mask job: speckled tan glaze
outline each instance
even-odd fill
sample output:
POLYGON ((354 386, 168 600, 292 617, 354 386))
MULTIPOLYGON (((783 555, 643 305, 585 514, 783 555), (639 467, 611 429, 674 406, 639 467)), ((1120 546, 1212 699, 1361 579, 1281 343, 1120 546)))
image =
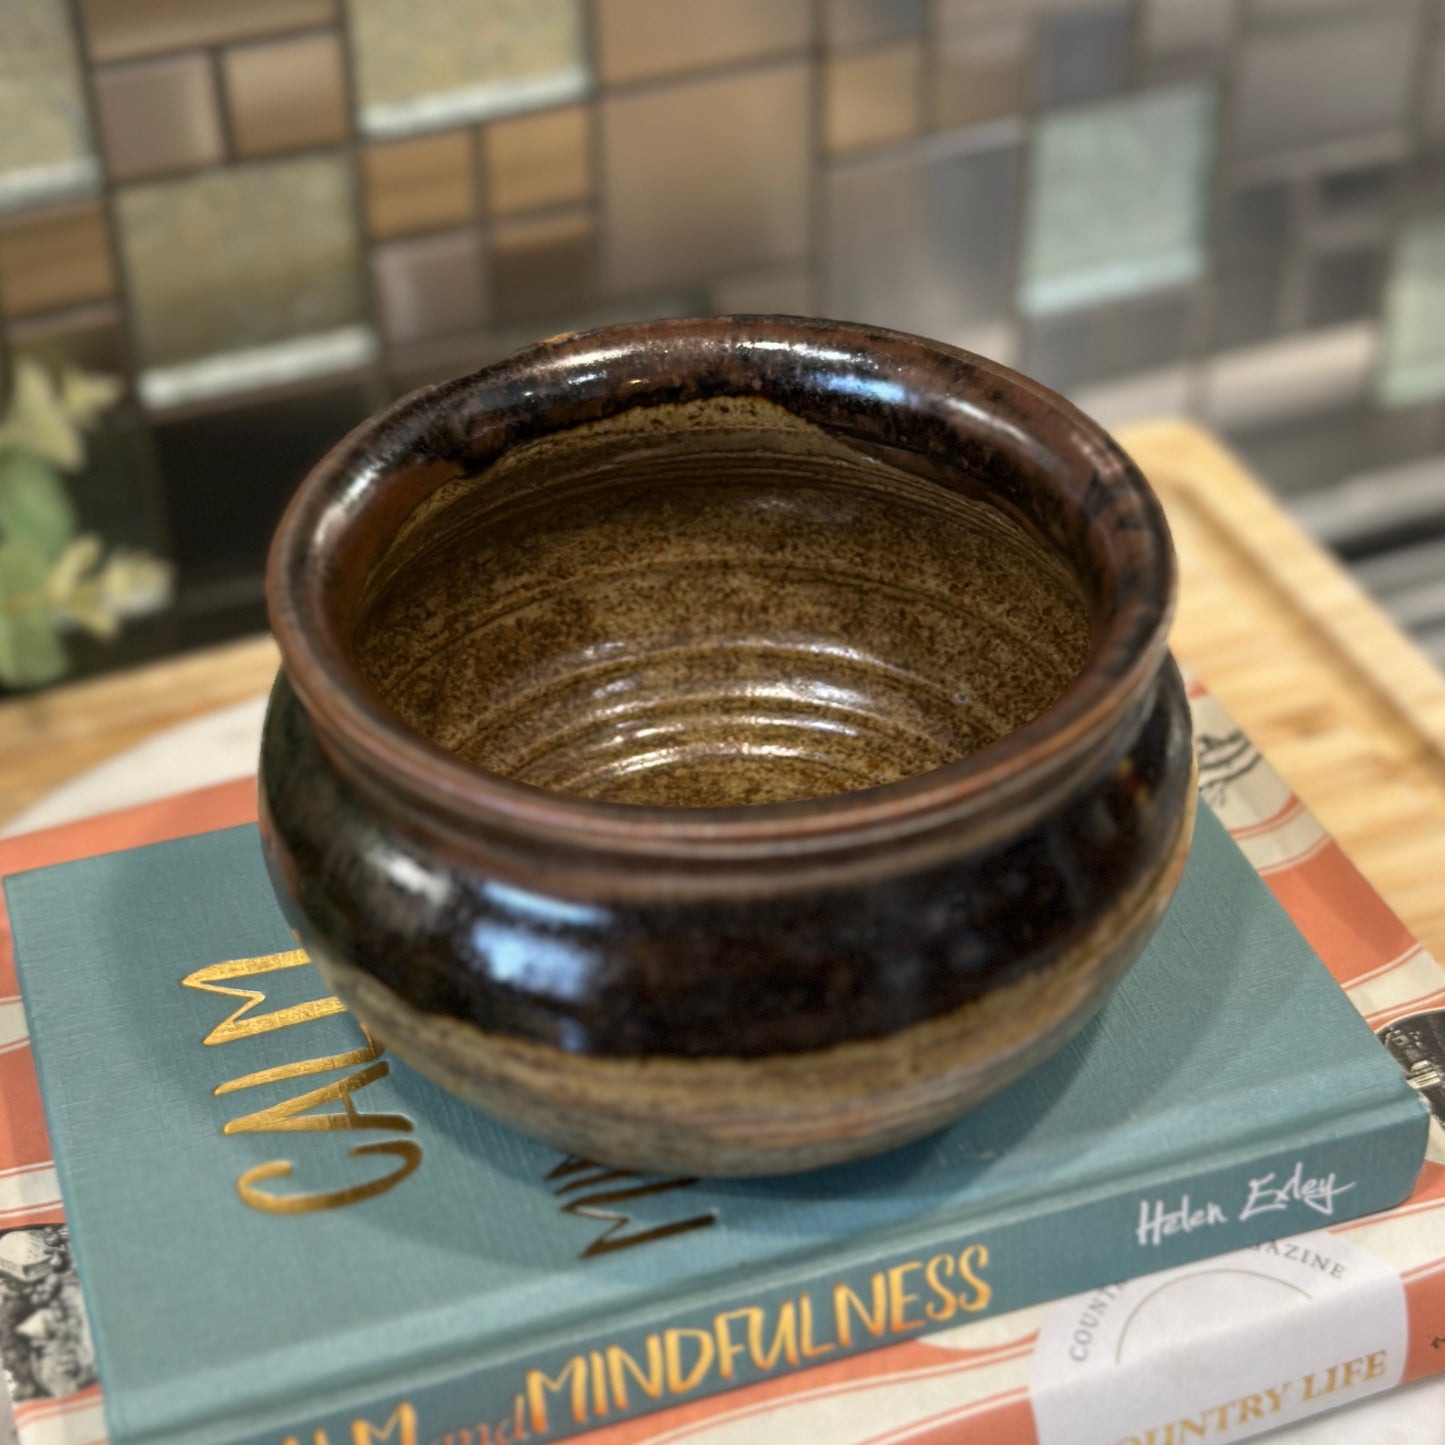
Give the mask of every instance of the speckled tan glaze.
POLYGON ((1088 651, 1088 622, 1077 584, 1064 566, 1018 523, 979 497, 965 496, 839 439, 764 399, 725 397, 634 410, 517 447, 478 476, 444 486, 409 520, 373 570, 355 642, 362 674, 409 726, 481 769, 557 793, 642 805, 710 807, 792 801, 893 782, 963 759, 1036 716, 1074 679, 1088 651))
POLYGON ((607 1162, 723 1174, 787 1171, 871 1152, 925 1132, 1008 1082, 1079 1029, 1150 934, 1176 883, 1193 806, 1187 704, 1165 644, 1174 586, 1172 554, 1159 505, 1119 448, 1059 397, 983 359, 893 332, 784 318, 726 318, 625 327, 546 343, 485 371, 405 400, 350 436, 310 476, 278 532, 267 589, 284 661, 262 743, 261 813, 268 863, 295 927, 356 1013, 423 1073, 522 1127, 607 1162))

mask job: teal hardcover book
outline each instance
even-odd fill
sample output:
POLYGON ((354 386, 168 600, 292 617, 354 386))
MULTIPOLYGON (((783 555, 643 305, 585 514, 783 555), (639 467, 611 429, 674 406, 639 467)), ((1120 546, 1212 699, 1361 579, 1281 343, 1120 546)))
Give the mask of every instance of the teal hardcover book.
POLYGON ((250 826, 47 868, 5 880, 21 982, 71 1234, 93 1328, 112 1445, 352 1445, 545 1440, 858 1350, 1387 1207, 1406 1195, 1423 1158, 1428 1115, 1416 1094, 1206 808, 1182 886, 1159 934, 1093 1023, 1055 1058, 951 1129, 873 1161, 769 1181, 705 1182, 624 1175, 565 1157, 491 1123, 387 1057, 325 991, 281 920, 250 826))

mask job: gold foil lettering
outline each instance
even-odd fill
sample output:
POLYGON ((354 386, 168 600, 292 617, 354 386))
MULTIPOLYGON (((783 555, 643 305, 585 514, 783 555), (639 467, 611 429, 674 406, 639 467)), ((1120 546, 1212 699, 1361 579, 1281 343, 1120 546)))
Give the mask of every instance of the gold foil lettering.
POLYGON ((273 1161, 248 1169, 237 1181, 237 1190, 243 1201, 251 1207, 275 1214, 300 1214, 342 1207, 385 1193, 413 1173, 421 1163, 422 1153, 420 1146, 408 1139, 359 1145, 348 1152, 354 1158, 387 1154, 399 1157, 403 1163, 392 1173, 364 1183, 330 1191, 306 1194, 278 1195, 258 1187, 262 1182, 289 1177, 293 1172, 293 1164, 284 1160, 273 1161))
POLYGON ((357 1110, 350 1095, 389 1073, 389 1063, 381 1060, 358 1072, 296 1097, 229 1121, 223 1127, 222 1133, 229 1135, 248 1132, 319 1132, 339 1130, 382 1129, 410 1132, 413 1127, 409 1117, 399 1114, 364 1114, 357 1110), (332 1102, 340 1102, 343 1110, 311 1115, 306 1111, 332 1102))
POLYGON ((928 1284, 935 1297, 925 1308, 929 1320, 936 1323, 945 1322, 953 1317, 959 1307, 955 1293, 945 1285, 944 1280, 952 1276, 956 1267, 952 1255, 938 1255, 929 1259, 925 1272, 928 1284))
POLYGON ((380 1429, 359 1418, 353 1419, 351 1426, 352 1445, 372 1445, 373 1441, 389 1440, 395 1430, 397 1434, 397 1445, 416 1445, 416 1412, 409 1403, 401 1403, 380 1429))
POLYGON ((213 964, 193 972, 182 980, 182 985, 217 995, 241 999, 246 1001, 202 1040, 206 1046, 214 1046, 343 1012, 344 1006, 339 999, 330 996, 278 1009, 268 1014, 251 1015, 251 1010, 266 1000, 264 991, 223 987, 220 981, 306 966, 309 960, 304 950, 297 950, 213 964))
POLYGON ((548 1173, 548 1180, 570 1180, 554 1190, 559 1199, 582 1188, 596 1191, 566 1201, 560 1206, 565 1213, 607 1223, 605 1231, 581 1251, 580 1258, 587 1259, 627 1248, 631 1248, 715 1224, 718 1218, 715 1210, 626 1233, 633 1220, 627 1213, 608 1207, 629 1200, 649 1197, 693 1186, 699 1181, 690 1177, 655 1179, 611 1189, 595 1189, 599 1185, 639 1179, 635 1173, 595 1165, 586 1160, 568 1157, 548 1173))
POLYGON ((497 1445, 514 1445, 529 1438, 525 1422, 525 1402, 523 1396, 519 1394, 514 1397, 512 1415, 498 1424, 495 1434, 497 1445))
POLYGON ((989 1265, 989 1251, 985 1245, 977 1244, 965 1248, 958 1257, 959 1278, 972 1287, 973 1295, 963 1294, 958 1295, 958 1303, 965 1312, 975 1313, 986 1309, 992 1298, 992 1288, 982 1277, 982 1270, 989 1265))
POLYGON ((925 1327, 926 1319, 909 1319, 906 1314, 909 1304, 918 1302, 920 1296, 906 1291, 904 1281, 908 1273, 920 1271, 923 1267, 920 1262, 914 1261, 893 1267, 887 1272, 889 1307, 889 1330, 896 1334, 925 1327))
POLYGON ((606 1368, 603 1356, 599 1350, 590 1351, 590 1356, 593 1411, 600 1416, 605 1416, 609 1411, 606 1368))
POLYGON ((674 1328, 664 1332, 664 1348, 668 1389, 675 1395, 685 1394, 695 1388, 707 1374, 714 1357, 714 1344, 711 1332, 689 1328, 674 1328), (695 1342, 698 1352, 696 1358, 689 1369, 684 1369, 682 1359, 682 1344, 685 1339, 695 1342))
POLYGON ((834 1341, 815 1346, 813 1338, 814 1330, 814 1317, 812 1297, 804 1292, 800 1297, 801 1315, 801 1353, 804 1358, 816 1358, 831 1352, 837 1347, 834 1341))
MULTIPOLYGON (((570 1400, 572 1421, 581 1426, 634 1409, 633 1386, 651 1401, 684 1397, 706 1386, 737 1380, 743 1360, 760 1374, 806 1362, 862 1342, 864 1334, 877 1338, 903 1335, 925 1327, 929 1319, 953 1317, 960 1308, 975 1313, 991 1301, 991 1290, 981 1275, 990 1258, 984 1245, 969 1245, 960 1252, 904 1262, 871 1274, 867 1291, 861 1293, 840 1279, 818 1295, 831 1301, 836 1340, 815 1339, 815 1294, 805 1289, 773 1306, 742 1306, 715 1314, 709 1328, 673 1327, 645 1336, 643 1362, 621 1344, 611 1343, 571 1358, 554 1378, 533 1367, 526 1374, 527 1419, 536 1435, 546 1434, 553 1396, 570 1400)), ((1355 1362, 1366 1379, 1384 1371, 1383 1355, 1355 1362)), ((578 1176, 592 1167, 571 1159, 550 1177, 578 1176)), ((581 1181, 590 1187, 601 1181, 593 1171, 581 1181)), ((466 1445, 446 1439, 432 1445, 466 1445)), ((600 1171, 612 1179, 621 1171, 600 1171)))
POLYGON ((886 1278, 881 1272, 872 1276, 872 1310, 870 1314, 853 1290, 841 1282, 834 1286, 835 1322, 839 1343, 847 1349, 853 1342, 850 1314, 855 1311, 870 1335, 876 1337, 884 1333, 887 1323, 887 1307, 886 1278))
POLYGON ((585 1358, 578 1356, 570 1359, 555 1379, 548 1376, 542 1370, 534 1368, 527 1372, 525 1386, 531 1426, 535 1433, 544 1434, 549 1430, 547 1396, 549 1392, 559 1392, 566 1388, 570 1389, 571 1414, 574 1422, 580 1425, 587 1422, 587 1371, 585 1358))
MULTIPOLYGON (((364 1046, 343 1052, 255 1071, 214 1087, 213 1097, 335 1070, 360 1066, 358 1072, 292 1098, 226 1122, 221 1131, 227 1135, 257 1132, 323 1132, 341 1130, 382 1129, 410 1134, 414 1124, 403 1114, 359 1111, 351 1095, 389 1073, 389 1064, 381 1061, 382 1047, 363 1029, 364 1046), (341 1108, 312 1113, 329 1104, 339 1104, 341 1108)), ((227 986, 235 980, 309 965, 307 954, 301 949, 207 965, 181 979, 182 986, 243 1001, 241 1005, 203 1039, 204 1046, 217 1046, 345 1012, 341 1001, 329 996, 259 1014, 252 1011, 267 1001, 264 991, 227 986)), ((356 1147, 349 1152, 353 1158, 390 1154, 401 1161, 398 1167, 381 1178, 326 1191, 280 1195, 260 1186, 270 1181, 290 1177, 296 1167, 288 1160, 275 1160, 247 1169, 236 1182, 237 1193, 248 1206, 274 1214, 300 1214, 341 1207, 383 1194, 414 1172, 423 1154, 415 1142, 400 1140, 356 1147)), ((312 1445, 330 1445, 322 1431, 312 1445)))
POLYGON ((571 1183, 563 1185, 555 1191, 558 1196, 580 1187, 587 1187, 622 1179, 636 1177, 631 1172, 597 1164, 584 1158, 569 1155, 552 1168, 545 1177, 549 1181, 572 1179, 571 1183), (572 1178, 578 1175, 586 1176, 581 1178, 572 1178))
POLYGON ((793 1300, 787 1300, 780 1305, 777 1323, 770 1348, 764 1350, 763 1345, 765 1314, 761 1308, 750 1310, 748 1334, 750 1355, 757 1368, 762 1371, 772 1370, 781 1356, 790 1366, 795 1367, 799 1364, 797 1329, 797 1312, 793 1300))
POLYGON ((608 1346, 606 1352, 613 1398, 617 1409, 626 1410, 630 1405, 625 1375, 630 1375, 640 1389, 648 1398, 656 1400, 662 1397, 666 1382, 661 1341, 657 1334, 650 1334, 645 1341, 647 1368, 645 1374, 631 1355, 617 1345, 608 1346))
POLYGON ((734 1320, 747 1320, 752 1313, 750 1309, 742 1308, 721 1313, 714 1318, 713 1325, 716 1338, 718 1367, 721 1377, 730 1380, 735 1377, 734 1357, 744 1353, 747 1347, 744 1343, 733 1339, 728 1324, 734 1320))
POLYGON ((367 1064, 381 1056, 384 1051, 381 1045, 373 1041, 363 1028, 363 1033, 367 1039, 367 1046, 339 1054, 316 1059, 300 1061, 255 1072, 221 1084, 212 1091, 215 1096, 222 1096, 233 1092, 321 1072, 367 1064))

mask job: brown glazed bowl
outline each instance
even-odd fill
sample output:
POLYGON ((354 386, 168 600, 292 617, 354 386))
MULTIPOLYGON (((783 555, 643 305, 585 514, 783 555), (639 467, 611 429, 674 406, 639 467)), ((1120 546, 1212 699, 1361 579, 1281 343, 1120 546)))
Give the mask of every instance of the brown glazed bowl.
POLYGON ((1054 393, 990 361, 922 339, 860 326, 779 317, 644 323, 561 337, 399 402, 348 436, 308 477, 281 524, 270 559, 269 609, 284 661, 265 728, 261 766, 262 829, 272 875, 298 933, 329 983, 379 1041, 451 1092, 562 1149, 620 1167, 718 1176, 787 1172, 872 1153, 930 1132, 1021 1075, 1079 1029, 1154 930, 1184 865, 1194 801, 1187 701, 1165 643, 1175 583, 1171 544, 1159 503, 1116 443, 1054 393))

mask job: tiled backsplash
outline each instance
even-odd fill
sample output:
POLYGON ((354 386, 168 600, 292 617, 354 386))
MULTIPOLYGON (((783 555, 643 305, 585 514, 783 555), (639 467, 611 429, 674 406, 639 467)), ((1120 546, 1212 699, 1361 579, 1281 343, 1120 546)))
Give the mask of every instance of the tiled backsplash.
POLYGON ((1411 465, 1445 446, 1445 0, 73 0, 6 0, 0 7, 0 302, 9 348, 123 373, 133 384, 78 488, 89 524, 173 554, 180 570, 178 608, 135 633, 132 648, 161 649, 259 625, 263 549, 280 507, 311 459, 369 410, 420 382, 466 370, 534 337, 610 319, 708 311, 816 312, 922 331, 1020 365, 1112 422, 1145 411, 1191 411, 1218 425, 1288 491, 1327 487, 1350 473, 1411 465))

